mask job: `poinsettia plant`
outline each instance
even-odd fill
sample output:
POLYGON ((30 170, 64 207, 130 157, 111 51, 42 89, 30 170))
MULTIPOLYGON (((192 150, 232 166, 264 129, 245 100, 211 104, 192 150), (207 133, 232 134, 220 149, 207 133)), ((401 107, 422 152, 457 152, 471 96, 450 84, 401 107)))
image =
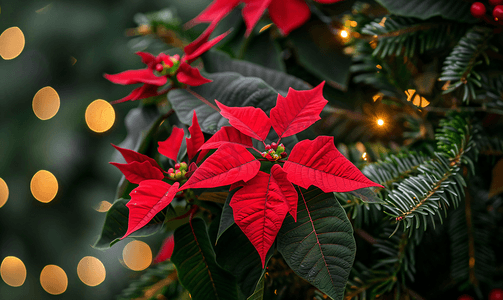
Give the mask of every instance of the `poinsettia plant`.
POLYGON ((104 77, 114 83, 124 85, 143 83, 141 87, 135 88, 130 94, 123 98, 115 101, 112 103, 119 103, 127 101, 133 101, 166 94, 170 89, 186 86, 198 86, 212 81, 203 77, 197 68, 190 66, 190 64, 224 38, 229 32, 224 33, 210 40, 209 38, 218 23, 213 22, 196 40, 184 47, 184 55, 180 58, 179 54, 171 56, 162 52, 157 56, 144 52, 135 53, 140 56, 143 63, 147 65, 147 68, 138 70, 129 70, 113 75, 105 74, 104 77))
MULTIPOLYGON (((215 1, 192 22, 212 22, 197 39, 185 46, 183 55, 172 55, 162 52, 155 56, 146 52, 138 52, 146 68, 104 76, 110 81, 120 84, 142 84, 127 96, 114 102, 134 101, 154 97, 155 101, 139 101, 140 106, 130 113, 139 121, 127 121, 129 134, 123 145, 115 146, 125 162, 111 162, 125 175, 118 189, 117 200, 108 212, 102 233, 94 247, 106 248, 124 239, 150 235, 164 228, 165 240, 153 262, 159 266, 170 265, 166 270, 173 277, 189 292, 193 299, 262 299, 269 268, 275 269, 282 264, 317 291, 334 299, 342 299, 356 252, 352 226, 334 193, 346 193, 382 187, 362 174, 356 166, 337 150, 333 136, 319 136, 299 141, 297 137, 321 119, 320 115, 328 102, 323 95, 325 81, 317 81, 314 87, 291 75, 251 63, 233 59, 222 53, 209 50, 229 35, 231 41, 224 42, 223 49, 232 49, 235 42, 221 21, 239 3, 244 2, 243 14, 247 36, 267 9, 271 19, 285 36, 306 22, 312 14, 304 0, 284 2, 294 15, 280 9, 281 1, 215 1), (196 67, 189 65, 200 57, 203 63, 196 67)), ((319 1, 325 4, 339 2, 335 0, 319 1)))
MULTIPOLYGON (((131 200, 125 205, 129 208, 128 228, 122 239, 146 226, 156 215, 170 205, 176 195, 195 189, 210 189, 228 185, 233 192, 229 204, 234 214, 221 215, 221 222, 231 224, 235 222, 256 250, 260 260, 262 269, 266 267, 266 256, 274 244, 288 212, 297 223, 299 203, 308 210, 303 190, 307 190, 312 185, 319 188, 323 193, 346 192, 369 187, 383 187, 367 178, 335 148, 333 137, 321 136, 314 139, 300 141, 290 151, 281 143, 282 139, 296 134, 306 129, 320 119, 319 115, 327 101, 323 96, 324 81, 312 90, 298 91, 291 88, 285 98, 278 93, 276 104, 270 111, 270 117, 261 109, 250 107, 229 107, 215 100, 220 114, 228 120, 231 126, 224 126, 206 141, 194 110, 192 124, 188 129, 190 137, 185 138, 188 162, 178 162, 180 149, 185 135, 184 130, 175 126, 166 140, 158 143, 158 152, 172 161, 175 167, 164 171, 155 160, 137 152, 114 146, 124 157, 126 164, 111 163, 119 168, 129 182, 139 185, 130 192, 131 200), (272 136, 277 136, 276 142, 268 143, 273 128, 272 136), (218 149, 207 158, 210 149, 218 149), (255 148, 253 140, 260 142, 255 148)), ((175 235, 175 240, 170 239, 157 257, 165 258, 178 254, 170 245, 178 243, 175 235)), ((193 192, 184 196, 190 206, 198 198, 193 192)), ((327 271, 330 267, 325 260, 327 271)))
MULTIPOLYGON (((268 14, 273 23, 277 26, 284 35, 288 35, 293 30, 299 27, 310 19, 311 11, 307 3, 303 0, 214 0, 208 7, 195 18, 189 22, 189 26, 199 23, 217 22, 221 20, 241 3, 244 3, 242 14, 247 28, 246 35, 249 35, 266 10, 268 10, 268 14)), ((343 0, 315 0, 316 2, 326 4, 336 3, 343 0)))

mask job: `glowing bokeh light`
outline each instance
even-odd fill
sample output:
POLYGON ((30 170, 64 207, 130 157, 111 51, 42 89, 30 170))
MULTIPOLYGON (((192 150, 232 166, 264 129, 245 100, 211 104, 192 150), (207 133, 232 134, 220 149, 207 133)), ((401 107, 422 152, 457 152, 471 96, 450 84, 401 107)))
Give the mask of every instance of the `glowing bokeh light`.
POLYGON ((5 181, 1 178, 0 179, 0 208, 7 202, 9 195, 9 190, 7 185, 5 181))
POLYGON ((40 202, 47 203, 53 200, 56 195, 58 191, 58 182, 55 176, 51 172, 44 170, 39 170, 33 177, 30 184, 30 188, 33 196, 40 202))
POLYGON ((68 278, 65 272, 61 267, 54 265, 47 265, 42 269, 40 276, 40 283, 43 289, 48 293, 54 295, 58 295, 63 293, 66 291, 68 284, 68 278))
POLYGON ((379 119, 378 118, 377 123, 379 126, 383 126, 384 124, 384 120, 383 119, 379 119))
POLYGON ((58 111, 60 107, 60 98, 58 94, 55 89, 49 86, 46 86, 39 90, 35 95, 33 99, 32 106, 34 112, 37 117, 42 120, 46 120, 50 119, 55 116, 58 111))
POLYGON ((415 89, 408 89, 405 93, 407 97, 407 101, 412 101, 413 104, 418 107, 425 107, 429 105, 431 103, 428 101, 423 97, 418 94, 415 89))
POLYGON ((349 35, 349 34, 347 30, 341 30, 340 32, 340 36, 343 38, 347 38, 349 35))
POLYGON ((367 154, 365 151, 362 155, 362 159, 366 161, 367 159, 367 154))
POLYGON ((98 259, 94 257, 90 256, 85 256, 87 257, 82 258, 78 264, 77 269, 77 273, 80 280, 85 284, 89 286, 96 286, 102 283, 105 279, 106 275, 106 271, 104 266, 102 262, 98 259))
POLYGON ((25 281, 27 273, 26 268, 23 262, 19 258, 12 256, 6 256, 3 260, 0 266, 0 273, 1 277, 6 284, 13 287, 17 287, 22 286, 25 281))
POLYGON ((3 32, 0 36, 0 56, 6 60, 10 60, 15 58, 20 55, 24 48, 25 44, 25 38, 23 33, 19 27, 10 27, 3 32))
POLYGON ((101 201, 97 207, 95 209, 96 211, 101 212, 107 212, 110 208, 113 205, 110 202, 106 201, 101 201))
POLYGON ((85 114, 86 123, 91 130, 95 132, 100 133, 104 132, 110 129, 113 125, 115 121, 115 112, 111 104, 106 101, 101 99, 97 99, 90 104, 87 108, 85 114))
POLYGON ((141 271, 149 267, 152 261, 152 253, 150 247, 146 243, 141 241, 136 240, 130 242, 124 247, 123 254, 123 260, 127 267, 135 271, 141 271))

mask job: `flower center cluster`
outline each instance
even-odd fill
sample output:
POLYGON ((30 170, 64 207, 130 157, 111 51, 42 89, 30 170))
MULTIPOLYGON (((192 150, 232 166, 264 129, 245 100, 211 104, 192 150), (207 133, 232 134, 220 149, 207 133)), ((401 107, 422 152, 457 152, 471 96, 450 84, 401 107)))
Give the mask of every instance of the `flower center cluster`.
POLYGON ((175 164, 175 168, 170 168, 168 171, 168 177, 172 180, 177 181, 181 181, 186 180, 187 168, 188 168, 187 163, 183 162, 179 163, 177 163, 175 164))
POLYGON ((282 158, 284 158, 288 155, 283 144, 278 144, 274 142, 269 145, 268 143, 265 147, 266 152, 262 152, 262 156, 270 161, 276 161, 282 158))
POLYGON ((166 76, 166 75, 170 76, 174 75, 177 71, 180 65, 180 61, 179 61, 178 57, 170 56, 168 62, 164 61, 162 61, 159 63, 155 65, 155 70, 160 73, 161 76, 166 76))

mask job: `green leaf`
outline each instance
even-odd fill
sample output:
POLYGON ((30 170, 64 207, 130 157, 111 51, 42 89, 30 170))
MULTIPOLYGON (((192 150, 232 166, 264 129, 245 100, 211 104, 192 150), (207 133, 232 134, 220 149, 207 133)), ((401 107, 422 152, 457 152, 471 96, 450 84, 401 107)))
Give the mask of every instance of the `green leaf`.
POLYGON ((286 67, 281 57, 281 49, 277 41, 272 39, 271 35, 267 31, 266 33, 251 37, 251 40, 248 45, 244 54, 243 58, 246 60, 268 68, 276 70, 280 72, 285 72, 286 67))
MULTIPOLYGON (((141 106, 130 110, 125 119, 125 125, 128 133, 126 137, 118 146, 136 151, 145 155, 159 126, 163 119, 155 106, 141 106)), ((116 194, 116 198, 124 198, 129 196, 129 194, 137 185, 131 183, 125 179, 125 176, 122 176, 117 188, 116 194)), ((112 160, 115 161, 124 161, 118 152, 116 152, 112 160)))
MULTIPOLYGON (((197 87, 190 87, 190 89, 211 103, 215 106, 215 99, 228 106, 236 107, 251 106, 263 109, 264 111, 268 111, 275 105, 278 92, 261 79, 252 77, 244 77, 236 73, 224 72, 206 75, 204 76, 214 81, 197 87)), ((186 124, 191 124, 193 112, 195 109, 202 131, 208 133, 213 134, 223 126, 229 125, 228 120, 221 116, 219 112, 209 106, 185 89, 177 89, 169 92, 168 97, 180 121, 186 124)))
MULTIPOLYGON (((93 246, 93 248, 102 250, 110 248, 111 246, 120 241, 120 238, 127 232, 129 211, 126 205, 130 200, 128 199, 117 199, 107 213, 101 235, 93 246)), ((159 212, 147 225, 130 235, 130 237, 138 237, 151 235, 155 233, 161 228, 165 218, 163 212, 159 212)))
MULTIPOLYGON (((262 269, 262 265, 260 257, 255 248, 237 225, 233 224, 221 236, 215 248, 216 255, 218 264, 236 276, 237 282, 243 294, 247 297, 251 295, 255 291, 259 279, 265 275, 266 268, 262 269)), ((265 267, 273 254, 275 246, 273 245, 267 254, 265 267)))
POLYGON ((218 235, 217 233, 216 241, 218 244, 218 241, 222 234, 234 224, 235 224, 232 207, 229 204, 233 196, 240 188, 238 188, 229 193, 222 209, 221 218, 219 224, 218 235))
POLYGON ((235 72, 247 77, 259 77, 272 87, 278 91, 286 94, 289 87, 298 90, 304 90, 309 89, 312 87, 303 81, 291 75, 264 67, 253 63, 241 60, 233 59, 228 55, 219 51, 209 51, 202 56, 206 72, 212 72, 210 73, 223 72, 235 72))
POLYGON ((351 63, 351 58, 343 53, 343 46, 331 32, 325 24, 321 23, 308 23, 307 26, 303 26, 289 34, 289 39, 294 45, 300 65, 317 77, 322 80, 326 80, 328 84, 342 91, 346 91, 349 77, 349 70, 351 63))
POLYGON ((261 300, 263 299, 264 287, 264 277, 261 277, 261 278, 253 294, 248 297, 247 300, 261 300))
POLYGON ((191 293, 192 299, 197 300, 210 300, 214 299, 223 300, 227 299, 232 300, 237 299, 237 288, 235 283, 235 279, 231 274, 219 267, 215 260, 215 253, 211 245, 206 229, 206 223, 201 219, 197 218, 179 228, 174 232, 175 246, 171 260, 177 268, 179 280, 186 289, 191 293))
POLYGON ((287 216, 277 237, 278 249, 291 269, 298 275, 312 284, 333 299, 343 299, 346 283, 355 257, 356 247, 353 235, 353 230, 344 210, 334 198, 333 193, 324 193, 318 188, 312 187, 307 190, 301 189, 299 196, 297 223, 291 216, 287 216))
POLYGON ((445 19, 463 22, 476 22, 477 20, 471 15, 470 10, 471 2, 455 0, 445 0, 441 1, 435 0, 378 0, 376 1, 386 8, 390 13, 398 15, 418 18, 424 20, 432 17, 439 16, 445 19))

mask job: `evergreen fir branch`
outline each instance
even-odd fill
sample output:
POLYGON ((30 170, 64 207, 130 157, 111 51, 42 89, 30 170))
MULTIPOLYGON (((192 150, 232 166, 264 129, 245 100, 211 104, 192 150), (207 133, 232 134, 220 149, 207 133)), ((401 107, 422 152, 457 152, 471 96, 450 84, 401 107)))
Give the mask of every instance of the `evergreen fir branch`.
POLYGON ((480 154, 487 155, 491 155, 496 156, 503 155, 503 141, 501 138, 497 137, 491 137, 483 135, 481 135, 477 142, 478 147, 480 152, 480 154))
POLYGON ((367 42, 362 40, 357 42, 355 45, 355 52, 357 53, 353 58, 353 63, 350 68, 350 73, 358 73, 353 78, 354 83, 361 83, 369 85, 380 91, 385 95, 392 96, 401 95, 402 91, 393 85, 391 77, 387 74, 389 69, 392 69, 386 62, 381 60, 377 57, 372 55, 373 49, 367 42), (382 69, 376 74, 376 65, 381 65, 382 69))
POLYGON ((353 195, 349 193, 334 193, 335 198, 338 199, 348 215, 348 218, 352 220, 353 228, 361 228, 365 225, 374 224, 378 223, 382 218, 382 207, 377 203, 371 203, 365 202, 353 195))
POLYGON ((503 74, 499 74, 495 76, 491 76, 487 74, 480 74, 481 78, 481 84, 482 92, 478 95, 477 99, 483 100, 485 104, 489 107, 499 108, 503 108, 503 74))
POLYGON ((466 31, 466 25, 448 23, 444 22, 440 23, 425 22, 419 19, 395 16, 385 16, 385 24, 381 23, 381 19, 377 19, 364 27, 361 32, 363 34, 372 35, 373 41, 377 41, 377 46, 371 55, 375 56, 380 55, 381 58, 392 55, 398 55, 402 54, 407 57, 412 57, 419 49, 419 54, 429 50, 443 48, 447 46, 453 41, 457 41, 466 31))
POLYGON ((439 81, 450 81, 449 85, 443 93, 450 93, 463 86, 462 97, 463 101, 468 101, 476 98, 475 86, 481 87, 481 76, 473 69, 484 61, 479 59, 482 55, 488 65, 489 59, 486 52, 491 46, 490 41, 494 34, 491 28, 478 26, 474 26, 471 30, 470 29, 454 48, 444 62, 441 75, 439 81))
POLYGON ((374 182, 377 182, 389 189, 392 188, 392 184, 405 178, 416 172, 420 164, 425 162, 428 158, 424 155, 412 152, 395 155, 391 153, 385 160, 370 164, 366 166, 362 169, 362 173, 374 182))
POLYGON ((453 279, 459 282, 469 281, 473 286, 478 286, 479 282, 490 283, 494 276, 496 261, 494 250, 491 246, 493 239, 494 229, 497 225, 491 215, 487 213, 486 204, 483 199, 487 199, 487 191, 477 191, 472 188, 466 198, 465 205, 460 207, 453 212, 449 224, 449 234, 451 242, 451 275, 453 279))
POLYGON ((456 207, 464 196, 465 181, 462 175, 462 164, 473 169, 473 156, 467 154, 476 145, 472 137, 475 131, 467 119, 453 112, 440 122, 440 128, 436 133, 437 150, 434 154, 434 159, 422 163, 417 169, 420 174, 409 177, 402 181, 394 190, 389 193, 384 205, 388 211, 386 213, 395 218, 398 226, 402 222, 405 231, 410 229, 410 233, 422 225, 426 231, 429 217, 435 227, 434 215, 438 216, 442 222, 442 218, 438 211, 445 209, 452 205, 456 207))
POLYGON ((415 247, 422 239, 422 232, 417 231, 411 239, 405 232, 388 238, 392 231, 392 228, 385 228, 381 238, 375 239, 366 233, 357 232, 359 236, 363 236, 366 241, 372 244, 375 248, 375 254, 381 258, 370 268, 359 262, 355 262, 350 279, 347 285, 345 299, 375 299, 376 295, 381 295, 392 292, 398 297, 403 292, 408 293, 410 292, 418 294, 406 288, 406 282, 409 280, 413 281, 415 272, 415 247))

